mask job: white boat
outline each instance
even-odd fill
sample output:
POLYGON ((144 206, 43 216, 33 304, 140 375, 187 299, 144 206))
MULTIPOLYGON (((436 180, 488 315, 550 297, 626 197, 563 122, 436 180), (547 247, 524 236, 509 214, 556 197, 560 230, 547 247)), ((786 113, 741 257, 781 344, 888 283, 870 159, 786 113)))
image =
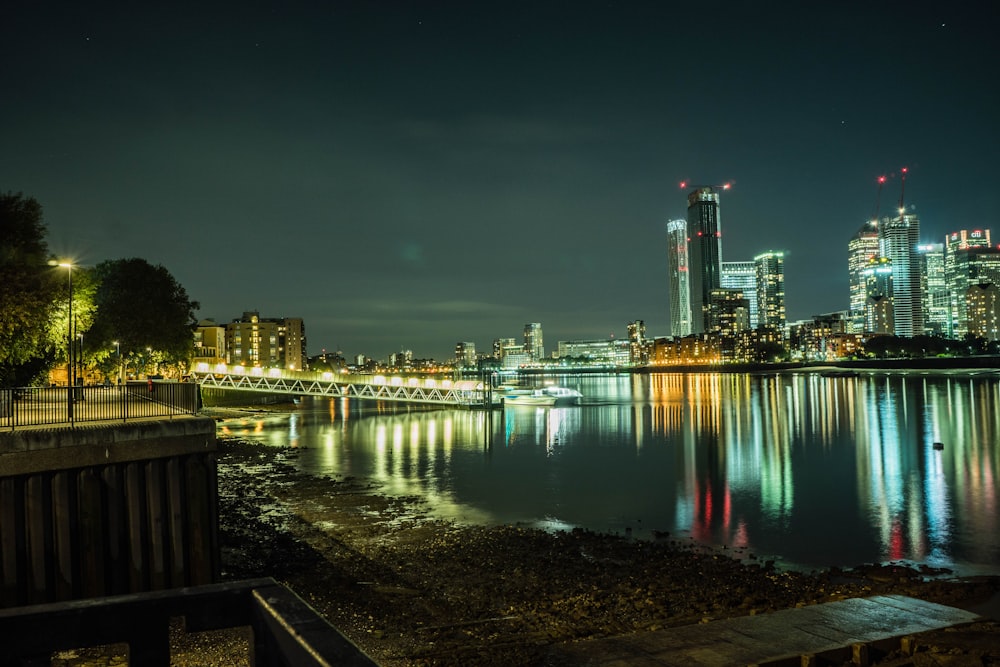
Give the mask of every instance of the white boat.
POLYGON ((505 407, 516 406, 554 406, 577 405, 582 397, 582 393, 576 390, 552 385, 536 389, 498 388, 498 395, 505 407))

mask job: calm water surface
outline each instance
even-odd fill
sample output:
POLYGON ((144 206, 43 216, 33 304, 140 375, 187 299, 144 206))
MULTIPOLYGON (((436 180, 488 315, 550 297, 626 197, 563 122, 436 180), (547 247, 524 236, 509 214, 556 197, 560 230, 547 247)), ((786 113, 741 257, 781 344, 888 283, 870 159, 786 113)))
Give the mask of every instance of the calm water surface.
POLYGON ((273 446, 300 448, 294 463, 302 470, 324 475, 365 477, 379 482, 387 494, 419 495, 442 517, 477 523, 517 523, 552 528, 582 527, 643 538, 662 533, 778 561, 784 567, 811 568, 902 560, 950 568, 960 573, 1000 573, 1000 508, 998 502, 1000 419, 1000 378, 994 375, 895 373, 828 379, 815 374, 705 374, 557 376, 558 383, 580 389, 586 395, 582 406, 561 408, 517 408, 493 412, 454 410, 408 412, 393 407, 328 399, 307 401, 293 414, 223 422, 220 432, 255 439, 273 446))

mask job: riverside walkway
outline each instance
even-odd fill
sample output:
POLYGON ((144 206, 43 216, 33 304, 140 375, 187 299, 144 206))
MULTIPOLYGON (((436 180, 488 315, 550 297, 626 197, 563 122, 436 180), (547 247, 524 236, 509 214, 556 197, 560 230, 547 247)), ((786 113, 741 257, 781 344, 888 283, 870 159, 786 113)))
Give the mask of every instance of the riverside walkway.
POLYGON ((67 387, 28 387, 0 389, 0 431, 40 427, 44 428, 71 427, 98 422, 122 422, 196 415, 199 409, 198 387, 192 383, 158 382, 133 382, 118 386, 112 385, 81 386, 71 389, 67 387))
POLYGON ((795 665, 848 664, 865 665, 878 656, 897 649, 912 650, 909 637, 917 633, 973 622, 981 617, 969 611, 897 595, 882 595, 866 598, 854 598, 754 616, 747 616, 620 637, 584 641, 559 647, 551 664, 587 667, 673 667, 728 667, 738 665, 795 665))

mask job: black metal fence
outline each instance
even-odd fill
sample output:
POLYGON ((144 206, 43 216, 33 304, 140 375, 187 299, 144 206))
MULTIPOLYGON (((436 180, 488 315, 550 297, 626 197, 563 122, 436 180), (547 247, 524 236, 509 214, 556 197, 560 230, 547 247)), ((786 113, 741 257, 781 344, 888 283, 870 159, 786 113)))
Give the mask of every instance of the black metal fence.
POLYGON ((72 425, 101 421, 123 421, 195 414, 199 411, 199 386, 195 383, 154 381, 150 382, 131 382, 126 384, 66 387, 25 387, 0 389, 0 428, 13 429, 20 427, 48 425, 72 425))

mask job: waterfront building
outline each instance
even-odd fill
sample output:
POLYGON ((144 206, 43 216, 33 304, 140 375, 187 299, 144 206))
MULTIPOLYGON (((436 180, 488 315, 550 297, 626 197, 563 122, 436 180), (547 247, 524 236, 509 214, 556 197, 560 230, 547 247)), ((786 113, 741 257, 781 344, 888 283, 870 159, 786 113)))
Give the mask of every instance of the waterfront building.
POLYGON ((278 322, 278 331, 279 357, 281 365, 288 370, 308 370, 308 357, 307 353, 304 321, 300 318, 284 318, 278 322))
POLYGON ((671 336, 685 336, 691 333, 691 310, 688 251, 687 221, 683 219, 676 219, 667 222, 668 293, 670 326, 671 336))
POLYGON ((874 220, 865 223, 848 242, 849 311, 851 330, 857 332, 863 332, 865 325, 865 316, 867 297, 866 279, 863 275, 863 271, 873 259, 877 259, 880 255, 878 236, 878 224, 874 220))
POLYGON ((515 369, 530 366, 533 360, 529 354, 525 352, 522 346, 518 346, 505 353, 501 362, 501 368, 506 369, 515 369))
POLYGON ((544 358, 544 348, 542 327, 540 323, 529 323, 524 325, 523 338, 524 343, 523 348, 533 362, 544 358))
POLYGON ((864 329, 865 333, 882 334, 894 334, 893 283, 893 267, 890 259, 884 256, 872 259, 862 272, 866 285, 865 322, 864 329))
POLYGON ((967 328, 970 335, 983 338, 989 341, 994 341, 1000 339, 1000 325, 998 325, 998 299, 1000 299, 1000 290, 995 283, 981 283, 968 287, 966 299, 968 318, 967 328))
POLYGON ((522 350, 523 346, 517 344, 514 338, 498 338, 493 341, 493 358, 500 361, 510 352, 515 348, 522 350))
POLYGON ((930 335, 947 336, 951 330, 950 315, 950 301, 944 271, 944 243, 932 243, 919 245, 917 249, 921 262, 921 291, 923 295, 924 327, 924 333, 930 335))
POLYGON ((218 323, 213 319, 203 319, 198 322, 194 332, 194 350, 191 364, 205 363, 211 366, 227 363, 226 328, 218 323))
POLYGON ((814 315, 811 319, 797 323, 789 328, 789 348, 795 351, 795 357, 807 360, 834 360, 846 356, 842 350, 853 347, 860 335, 851 333, 847 330, 852 326, 849 311, 839 311, 826 314, 814 315))
POLYGON ((920 273, 920 259, 917 253, 919 242, 919 220, 916 215, 903 213, 901 209, 899 216, 882 218, 879 225, 880 255, 891 260, 892 272, 892 302, 894 335, 904 337, 912 337, 923 333, 924 329, 920 273))
POLYGON ((629 346, 629 362, 634 365, 643 365, 648 361, 649 353, 649 346, 646 339, 646 326, 643 320, 636 320, 627 324, 627 334, 629 346))
POLYGON ((631 361, 631 346, 630 341, 610 339, 563 341, 557 342, 557 358, 565 360, 574 360, 580 363, 613 367, 621 367, 629 365, 631 361))
POLYGON ((949 303, 949 326, 948 333, 951 338, 960 339, 968 332, 966 300, 968 287, 979 282, 979 268, 976 264, 976 253, 980 251, 990 252, 991 244, 991 234, 989 229, 983 230, 961 230, 950 233, 945 237, 944 248, 944 276, 949 303))
POLYGON ((694 334, 678 338, 658 338, 654 340, 651 361, 652 365, 661 366, 702 364, 712 364, 719 363, 720 357, 720 339, 718 335, 710 334, 694 334))
POLYGON ((721 284, 723 288, 740 290, 748 301, 749 315, 749 327, 754 330, 759 325, 758 314, 757 289, 757 270, 755 261, 736 261, 732 262, 721 262, 721 284))
POLYGON ((707 319, 710 308, 710 297, 712 290, 721 288, 721 236, 719 195, 715 187, 706 186, 697 188, 688 194, 687 224, 689 241, 688 248, 691 321, 691 333, 700 334, 710 331, 710 324, 707 319))
POLYGON ((519 342, 514 338, 502 338, 494 340, 493 344, 494 352, 494 358, 499 361, 502 368, 516 368, 529 365, 532 360, 531 356, 525 349, 525 345, 519 342))
POLYGON ((455 346, 455 362, 457 366, 464 367, 472 367, 476 366, 477 362, 476 350, 474 342, 457 342, 455 346))
POLYGON ((779 251, 769 251, 758 255, 754 259, 756 272, 758 327, 772 327, 782 332, 785 328, 786 320, 784 278, 784 253, 779 251))
POLYGON ((709 304, 708 317, 710 329, 709 333, 717 335, 719 339, 719 353, 721 362, 728 363, 737 361, 736 348, 736 340, 740 332, 749 330, 749 305, 741 290, 718 288, 711 291, 709 304))
POLYGON ((226 325, 225 337, 228 363, 250 367, 274 367, 292 370, 307 370, 306 340, 304 328, 304 321, 300 318, 260 318, 258 311, 246 311, 241 318, 237 319, 226 325))
POLYGON ((740 332, 736 340, 736 350, 735 355, 737 361, 763 363, 774 362, 785 356, 787 351, 784 341, 785 334, 783 330, 772 327, 759 327, 755 329, 740 332))

